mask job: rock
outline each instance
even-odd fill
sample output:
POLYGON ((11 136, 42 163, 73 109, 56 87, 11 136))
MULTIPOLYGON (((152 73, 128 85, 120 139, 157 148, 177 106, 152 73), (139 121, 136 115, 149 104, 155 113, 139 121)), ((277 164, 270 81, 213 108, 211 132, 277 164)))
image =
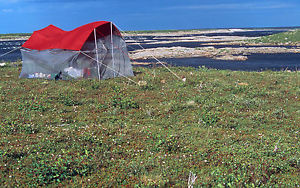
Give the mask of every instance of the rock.
POLYGON ((246 56, 241 56, 227 55, 222 55, 224 56, 213 57, 214 59, 223 60, 231 60, 244 61, 248 59, 248 57, 246 56))
POLYGON ((250 84, 246 83, 240 82, 242 83, 238 83, 237 85, 242 86, 248 86, 250 84))
POLYGON ((139 81, 138 84, 140 86, 146 86, 147 85, 147 81, 139 81))
POLYGON ((196 104, 195 101, 191 100, 193 101, 188 101, 187 104, 188 106, 192 106, 196 104))

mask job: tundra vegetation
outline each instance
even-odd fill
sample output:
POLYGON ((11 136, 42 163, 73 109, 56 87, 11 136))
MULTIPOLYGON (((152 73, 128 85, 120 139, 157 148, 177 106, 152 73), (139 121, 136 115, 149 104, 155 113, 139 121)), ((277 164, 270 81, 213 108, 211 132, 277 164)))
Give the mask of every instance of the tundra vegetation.
POLYGON ((300 41, 300 29, 297 29, 297 30, 286 32, 275 34, 268 36, 264 36, 254 40, 254 42, 261 43, 272 43, 281 44, 286 43, 290 44, 295 43, 299 43, 300 41))
POLYGON ((193 186, 200 187, 296 187, 300 185, 300 150, 299 133, 300 129, 299 72, 280 71, 244 72, 208 69, 204 67, 195 68, 185 67, 169 67, 179 75, 186 78, 186 83, 175 77, 163 67, 149 68, 134 67, 136 76, 131 78, 141 84, 137 85, 124 78, 118 78, 106 80, 78 80, 60 81, 37 79, 18 79, 21 66, 15 66, 8 65, 0 68, 0 185, 5 187, 58 186, 124 186, 137 187, 174 186, 183 187, 187 186, 190 173, 197 176, 193 186))

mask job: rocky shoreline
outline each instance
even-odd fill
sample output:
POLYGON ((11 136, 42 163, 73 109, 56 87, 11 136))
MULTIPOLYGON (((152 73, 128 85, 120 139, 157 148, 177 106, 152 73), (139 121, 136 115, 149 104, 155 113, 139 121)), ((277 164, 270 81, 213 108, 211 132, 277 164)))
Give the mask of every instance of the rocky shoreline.
POLYGON ((15 38, 5 38, 7 39, 3 38, 0 38, 0 41, 16 41, 23 40, 27 40, 31 37, 19 37, 15 38))
MULTIPOLYGON (((278 44, 256 43, 252 42, 256 37, 234 36, 234 32, 241 32, 254 31, 252 30, 245 30, 241 29, 235 30, 227 30, 223 29, 224 30, 199 31, 183 32, 146 34, 148 36, 152 36, 153 40, 144 40, 142 45, 157 44, 163 44, 192 42, 195 43, 199 43, 199 47, 192 48, 179 46, 169 47, 164 47, 140 49, 136 50, 130 52, 130 57, 134 60, 139 60, 139 62, 144 59, 163 58, 177 58, 200 57, 205 57, 220 60, 232 60, 243 61, 247 60, 249 55, 261 53, 265 54, 286 53, 300 53, 300 43, 286 43, 278 44), (198 35, 201 34, 212 34, 214 33, 233 33, 232 35, 216 36, 212 36, 198 35), (160 37, 158 42, 155 37, 160 37), (225 47, 219 47, 221 46, 227 46, 225 47)), ((126 41, 132 44, 139 44, 133 39, 126 41)), ((137 34, 136 36, 141 37, 145 35, 137 34)))
POLYGON ((216 48, 213 46, 209 47, 189 48, 184 47, 156 48, 137 50, 130 53, 130 57, 135 60, 146 59, 152 59, 153 57, 158 58, 175 58, 198 57, 206 57, 214 59, 223 60, 235 60, 242 61, 247 60, 248 55, 261 53, 265 54, 282 53, 300 53, 300 48, 293 49, 281 47, 252 47, 246 48, 248 47, 230 48, 231 47, 223 48, 216 48))

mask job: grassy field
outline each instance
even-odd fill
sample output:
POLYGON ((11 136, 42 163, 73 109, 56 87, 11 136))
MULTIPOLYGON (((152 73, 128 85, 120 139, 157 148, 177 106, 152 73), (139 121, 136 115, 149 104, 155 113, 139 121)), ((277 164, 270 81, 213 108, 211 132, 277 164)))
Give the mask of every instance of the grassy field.
POLYGON ((293 43, 300 42, 300 29, 299 29, 297 30, 296 30, 288 32, 280 33, 268 36, 261 37, 257 39, 254 40, 254 42, 261 43, 293 43))
POLYGON ((193 173, 197 178, 194 184, 197 187, 296 187, 300 185, 300 150, 299 133, 300 129, 299 72, 242 72, 210 70, 203 67, 199 69, 176 67, 170 68, 179 75, 187 78, 186 82, 177 79, 164 68, 149 69, 145 68, 134 68, 136 75, 133 80, 142 82, 141 87, 121 78, 100 81, 90 80, 57 81, 34 79, 18 79, 21 67, 0 67, 0 185, 10 187, 22 186, 26 187, 35 186, 105 186, 118 186, 141 187, 148 186, 187 187, 189 174, 193 173))

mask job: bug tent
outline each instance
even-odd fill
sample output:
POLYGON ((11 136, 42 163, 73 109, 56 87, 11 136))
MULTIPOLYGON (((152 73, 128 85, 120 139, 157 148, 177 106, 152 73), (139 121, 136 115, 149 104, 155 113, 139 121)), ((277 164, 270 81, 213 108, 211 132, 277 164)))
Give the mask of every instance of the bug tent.
POLYGON ((105 79, 123 76, 133 76, 132 65, 131 65, 126 44, 119 31, 111 22, 103 21, 98 21, 81 26, 71 31, 65 31, 55 26, 51 25, 43 29, 34 32, 30 38, 22 45, 21 51, 23 64, 20 76, 22 78, 42 78, 53 79, 59 75, 61 79, 86 78, 90 78, 105 79))

